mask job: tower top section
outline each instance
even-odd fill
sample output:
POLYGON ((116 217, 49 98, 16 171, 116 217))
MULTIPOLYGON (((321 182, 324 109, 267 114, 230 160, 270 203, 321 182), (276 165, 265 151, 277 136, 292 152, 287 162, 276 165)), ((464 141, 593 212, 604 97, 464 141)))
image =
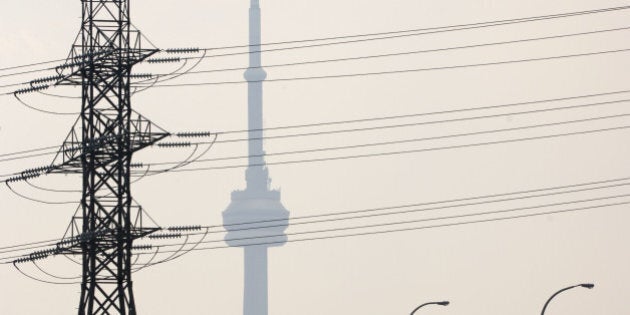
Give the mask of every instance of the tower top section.
POLYGON ((248 83, 248 150, 249 156, 248 167, 246 171, 246 189, 232 192, 231 203, 223 213, 224 226, 228 232, 226 238, 230 246, 240 247, 252 242, 256 237, 274 235, 272 238, 266 237, 261 241, 273 243, 267 246, 281 246, 286 241, 286 237, 283 233, 287 226, 289 213, 281 203, 280 191, 271 189, 269 176, 264 157, 263 138, 263 84, 266 74, 261 65, 261 11, 259 7, 259 0, 251 0, 251 6, 249 12, 249 67, 244 75, 248 83), (268 222, 265 224, 241 224, 244 222, 268 222), (244 237, 250 241, 243 241, 244 237))

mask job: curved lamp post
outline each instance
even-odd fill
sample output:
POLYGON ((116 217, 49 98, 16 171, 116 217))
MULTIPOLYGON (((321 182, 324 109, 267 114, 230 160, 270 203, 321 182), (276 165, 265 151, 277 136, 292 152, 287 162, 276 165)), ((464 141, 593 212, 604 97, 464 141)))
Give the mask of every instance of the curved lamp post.
POLYGON ((585 288, 590 289, 594 288, 594 284, 587 283, 589 284, 580 284, 568 287, 560 290, 552 295, 547 301, 544 306, 542 310, 541 315, 544 315, 547 307, 553 298, 559 294, 565 291, 575 288, 581 287, 585 288))
POLYGON ((411 315, 412 315, 419 309, 427 305, 433 305, 433 304, 437 305, 446 306, 450 304, 450 302, 448 301, 444 301, 440 302, 433 302, 425 303, 415 308, 411 313, 411 315))

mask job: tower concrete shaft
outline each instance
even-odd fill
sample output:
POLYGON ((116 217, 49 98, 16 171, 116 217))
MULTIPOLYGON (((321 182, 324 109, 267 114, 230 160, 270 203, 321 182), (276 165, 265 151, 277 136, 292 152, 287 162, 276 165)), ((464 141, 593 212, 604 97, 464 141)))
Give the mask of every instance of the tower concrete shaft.
POLYGON ((264 246, 250 246, 244 248, 244 296, 243 313, 246 315, 268 315, 268 247, 264 246))
POLYGON ((263 140, 263 82, 266 78, 266 72, 262 69, 261 58, 261 13, 259 0, 250 0, 249 19, 249 38, 250 42, 249 67, 245 72, 244 76, 248 83, 248 118, 249 138, 248 144, 249 164, 246 173, 246 189, 241 191, 233 191, 231 203, 223 213, 224 226, 228 232, 226 236, 226 241, 231 247, 244 247, 244 282, 243 315, 268 315, 268 248, 274 246, 281 246, 287 241, 284 232, 287 226, 289 213, 280 202, 280 191, 270 189, 270 180, 264 157, 263 140), (243 225, 244 222, 259 222, 257 223, 243 225))

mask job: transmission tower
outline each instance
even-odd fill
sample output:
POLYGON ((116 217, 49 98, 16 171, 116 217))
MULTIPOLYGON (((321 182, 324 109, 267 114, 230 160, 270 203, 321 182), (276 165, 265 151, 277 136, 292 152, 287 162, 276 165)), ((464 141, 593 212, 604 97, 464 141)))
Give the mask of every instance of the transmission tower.
MULTIPOLYGON (((141 262, 136 251, 153 250, 152 244, 133 245, 135 240, 156 241, 182 237, 186 232, 203 230, 202 226, 159 227, 131 197, 131 178, 136 175, 136 181, 145 177, 149 172, 149 165, 142 175, 132 173, 132 169, 144 168, 143 163, 131 163, 134 152, 153 145, 162 148, 181 148, 193 146, 190 142, 156 143, 167 137, 191 138, 202 137, 213 138, 204 152, 170 168, 154 171, 157 175, 188 165, 208 152, 216 140, 217 135, 210 132, 182 132, 171 134, 160 128, 131 108, 131 97, 138 89, 132 91, 134 80, 160 79, 150 74, 131 73, 133 66, 146 60, 148 64, 182 62, 179 57, 159 58, 148 58, 157 53, 178 54, 198 53, 199 48, 180 48, 161 50, 151 46, 145 48, 142 34, 132 26, 129 15, 129 0, 82 0, 82 23, 80 31, 64 64, 56 67, 56 75, 29 81, 29 87, 16 90, 13 95, 39 92, 49 88, 63 85, 80 86, 82 103, 78 118, 50 165, 27 169, 5 180, 6 184, 25 181, 49 174, 80 174, 82 179, 80 214, 74 214, 63 238, 49 248, 15 258, 13 265, 32 262, 61 255, 81 265, 81 289, 78 315, 137 315, 132 280, 132 273, 151 266, 176 259, 192 250, 183 251, 183 246, 173 254, 162 260, 155 260, 160 247, 156 246, 155 254, 147 261, 141 262), (144 220, 145 215, 151 222, 151 226, 146 226, 144 220), (71 256, 81 256, 81 262, 75 261, 71 256)), ((200 244, 210 231, 207 226, 203 235, 193 248, 200 244)), ((184 246, 190 243, 187 235, 184 246)), ((44 272, 48 276, 59 278, 50 273, 44 272)))
MULTIPOLYGON (((132 26, 129 16, 129 0, 82 0, 82 23, 80 31, 65 62, 55 68, 56 75, 36 79, 29 82, 29 87, 16 90, 13 95, 40 92, 46 89, 63 85, 80 86, 82 103, 78 118, 50 165, 27 169, 5 180, 5 184, 25 181, 49 174, 80 174, 82 179, 80 214, 74 214, 63 238, 49 248, 18 257, 12 263, 21 272, 17 265, 62 255, 82 266, 80 301, 78 315, 136 315, 136 311, 132 280, 132 273, 151 266, 176 259, 191 251, 184 251, 184 246, 163 260, 156 260, 160 247, 156 246, 155 252, 147 262, 138 261, 141 255, 133 252, 152 250, 152 244, 133 245, 135 240, 152 241, 180 238, 186 233, 203 230, 202 226, 159 227, 131 197, 132 176, 136 176, 135 182, 149 174, 149 165, 142 175, 132 173, 132 169, 144 168, 143 163, 131 163, 134 152, 157 143, 156 148, 181 148, 194 146, 191 142, 156 143, 167 137, 191 138, 204 137, 213 138, 205 151, 175 166, 153 172, 160 174, 188 165, 208 152, 216 140, 217 135, 210 132, 181 132, 173 134, 166 132, 132 109, 131 100, 134 80, 160 79, 150 74, 131 73, 133 66, 146 60, 148 64, 182 62, 178 57, 147 59, 160 51, 169 54, 186 54, 200 52, 199 48, 178 48, 161 50, 151 46, 145 48, 142 34, 132 26), (81 256, 81 262, 75 261, 72 256, 81 256), (151 222, 149 227, 144 221, 145 216, 151 222)), ((193 248, 200 244, 209 233, 207 226, 203 235, 193 248)), ((44 272, 48 276, 63 279, 50 273, 44 272)), ((190 244, 188 234, 184 245, 190 244)))
POLYGON ((82 278, 79 315, 115 314, 132 315, 136 312, 131 275, 132 271, 131 255, 133 241, 157 230, 156 228, 144 228, 131 214, 136 210, 132 203, 130 172, 133 153, 167 136, 165 132, 154 132, 155 127, 147 120, 132 110, 130 84, 132 67, 159 50, 142 48, 142 37, 139 31, 132 28, 129 16, 129 0, 82 0, 82 24, 78 42, 74 45, 68 61, 59 71, 64 74, 61 84, 80 84, 82 89, 82 103, 79 121, 64 143, 58 155, 63 169, 75 167, 82 172, 81 223, 81 236, 74 250, 80 250, 82 258, 82 278))

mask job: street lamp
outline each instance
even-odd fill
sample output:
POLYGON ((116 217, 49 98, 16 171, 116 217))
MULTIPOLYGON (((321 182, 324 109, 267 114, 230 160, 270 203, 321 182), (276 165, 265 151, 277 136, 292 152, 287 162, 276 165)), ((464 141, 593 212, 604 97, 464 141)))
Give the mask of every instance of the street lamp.
POLYGON ((443 301, 441 302, 433 302, 425 303, 415 308, 411 313, 411 315, 413 315, 416 311, 424 306, 429 305, 433 305, 433 304, 437 305, 446 306, 450 304, 450 302, 448 301, 443 301))
POLYGON ((548 305, 554 297, 563 292, 574 288, 581 287, 585 288, 590 289, 594 288, 594 284, 586 283, 588 284, 580 284, 568 287, 560 290, 552 295, 547 301, 544 306, 542 310, 541 315, 545 315, 545 311, 548 305))

